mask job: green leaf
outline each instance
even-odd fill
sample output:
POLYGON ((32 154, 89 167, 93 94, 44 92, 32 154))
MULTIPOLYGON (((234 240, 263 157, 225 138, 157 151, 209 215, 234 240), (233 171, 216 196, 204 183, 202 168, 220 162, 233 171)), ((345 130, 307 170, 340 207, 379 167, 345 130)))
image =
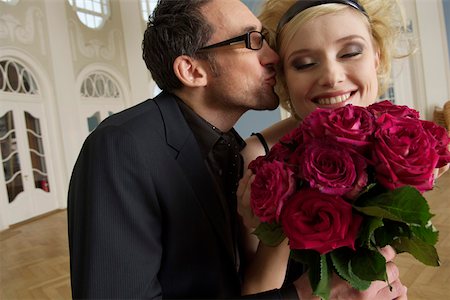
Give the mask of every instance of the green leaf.
POLYGON ((320 281, 321 265, 321 259, 320 254, 319 256, 312 258, 315 260, 309 262, 308 265, 308 274, 311 286, 313 290, 318 286, 320 281), (314 258, 317 258, 317 260, 315 259, 314 258))
POLYGON ((286 237, 280 224, 274 223, 260 223, 260 225, 255 229, 256 230, 252 233, 255 234, 263 244, 274 247, 275 246, 279 245, 286 237))
POLYGON ((366 217, 362 225, 362 228, 359 237, 359 245, 366 247, 370 249, 376 250, 376 247, 373 247, 370 242, 372 239, 375 230, 383 226, 383 221, 381 218, 373 217, 366 217))
POLYGON ((330 254, 331 260, 335 269, 337 274, 342 278, 348 282, 354 288, 360 290, 366 290, 370 286, 371 282, 369 281, 363 280, 354 274, 350 274, 350 260, 354 254, 354 251, 348 248, 344 247, 337 249, 333 250, 330 254))
POLYGON ((421 262, 426 265, 433 266, 439 266, 440 264, 438 255, 435 247, 423 241, 417 237, 414 236, 410 238, 405 237, 401 237, 393 242, 391 245, 395 248, 398 253, 404 252, 408 252, 421 262))
POLYGON ((411 229, 414 236, 426 243, 430 245, 434 245, 437 243, 438 239, 439 232, 436 229, 432 224, 430 224, 426 226, 411 226, 411 229))
POLYGON ((325 254, 320 256, 320 262, 315 267, 311 267, 309 271, 309 275, 311 286, 313 290, 313 294, 320 297, 325 300, 329 299, 331 282, 332 268, 327 258, 327 254, 325 254))
POLYGON ((359 248, 357 252, 353 257, 350 262, 350 274, 352 273, 362 280, 370 281, 381 280, 385 280, 386 276, 386 260, 378 251, 374 251, 362 248, 359 248))
MULTIPOLYGON (((374 183, 370 183, 367 187, 358 197, 355 201, 354 204, 356 206, 365 206, 364 203, 383 193, 390 191, 382 186, 382 185, 374 183)), ((370 179, 369 182, 371 182, 370 179)))
POLYGON ((384 226, 376 229, 374 233, 375 240, 375 244, 379 247, 383 247, 392 243, 392 241, 400 237, 411 237, 412 233, 411 232, 410 226, 404 223, 388 220, 384 220, 384 226))
POLYGON ((372 193, 375 189, 376 186, 377 188, 377 184, 375 183, 371 183, 367 185, 359 195, 358 199, 359 198, 370 197, 370 193, 372 193))
POLYGON ((410 224, 426 225, 433 215, 429 211, 429 207, 426 200, 417 189, 409 186, 405 186, 394 190, 383 193, 371 198, 358 202, 358 206, 355 206, 355 209, 369 216, 379 217, 410 224))

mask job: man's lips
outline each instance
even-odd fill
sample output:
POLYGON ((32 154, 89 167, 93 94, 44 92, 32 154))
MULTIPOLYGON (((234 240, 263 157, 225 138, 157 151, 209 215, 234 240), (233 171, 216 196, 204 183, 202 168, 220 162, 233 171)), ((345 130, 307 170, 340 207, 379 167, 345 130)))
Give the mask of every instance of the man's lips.
POLYGON ((275 87, 276 81, 276 75, 274 74, 269 77, 265 79, 265 83, 266 82, 273 87, 274 85, 275 87))

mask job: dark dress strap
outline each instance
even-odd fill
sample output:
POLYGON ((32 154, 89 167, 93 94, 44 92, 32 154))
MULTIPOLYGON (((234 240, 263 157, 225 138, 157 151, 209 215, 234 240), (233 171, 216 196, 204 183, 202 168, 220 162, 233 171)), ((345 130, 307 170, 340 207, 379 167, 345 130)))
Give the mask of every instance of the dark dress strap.
POLYGON ((259 140, 260 142, 263 146, 265 150, 265 152, 266 156, 269 152, 269 148, 267 143, 265 139, 261 133, 257 132, 258 133, 252 133, 251 136, 256 136, 259 140))

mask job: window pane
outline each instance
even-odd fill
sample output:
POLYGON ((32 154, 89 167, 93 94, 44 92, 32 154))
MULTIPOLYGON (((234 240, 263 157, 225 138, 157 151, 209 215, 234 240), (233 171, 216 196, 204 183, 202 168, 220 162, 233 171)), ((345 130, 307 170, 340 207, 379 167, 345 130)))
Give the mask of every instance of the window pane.
POLYGON ((148 21, 149 14, 150 15, 151 15, 155 8, 157 4, 157 0, 140 0, 142 16, 144 20, 144 21, 148 21))
POLYGON ((93 5, 92 10, 101 14, 102 13, 101 4, 97 2, 94 2, 93 5))
POLYGON ((8 199, 9 203, 13 202, 18 194, 23 191, 23 183, 21 173, 21 168, 16 138, 14 120, 12 111, 8 111, 6 114, 0 117, 0 142, 1 156, 6 187, 8 195, 8 199))
POLYGON ((0 0, 2 2, 9 3, 7 4, 14 5, 18 3, 18 0, 0 0))
POLYGON ((97 28, 101 27, 109 16, 109 0, 77 0, 73 1, 69 0, 69 3, 73 6, 77 13, 78 17, 83 24, 91 28, 97 28))
POLYGON ((120 97, 119 89, 117 85, 109 75, 105 73, 101 72, 96 72, 91 74, 83 81, 81 89, 81 95, 84 97, 91 97, 96 98, 100 97, 105 98, 116 98, 120 97))
POLYGON ((29 70, 25 68, 22 64, 14 60, 2 60, 0 63, 0 91, 7 92, 29 94, 38 94, 38 90, 36 82, 33 76, 29 70))
POLYGON ((19 72, 17 64, 16 64, 13 62, 8 62, 7 65, 7 81, 8 79, 10 89, 17 92, 19 89, 19 72))
POLYGON ((29 112, 24 112, 26 123, 26 128, 28 137, 28 141, 31 161, 33 173, 33 178, 36 188, 39 188, 46 192, 50 192, 50 188, 48 184, 48 179, 45 158, 45 153, 42 140, 42 135, 40 125, 40 119, 33 117, 29 112))
POLYGON ((97 111, 97 112, 92 115, 92 116, 87 118, 88 128, 89 132, 92 132, 99 124, 101 119, 100 114, 101 113, 97 111))

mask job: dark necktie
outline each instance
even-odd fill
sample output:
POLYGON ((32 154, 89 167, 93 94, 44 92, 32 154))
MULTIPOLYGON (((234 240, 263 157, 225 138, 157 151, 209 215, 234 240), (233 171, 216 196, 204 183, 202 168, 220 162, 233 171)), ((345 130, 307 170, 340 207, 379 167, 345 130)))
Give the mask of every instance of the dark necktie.
POLYGON ((228 205, 230 219, 230 223, 232 230, 233 240, 235 252, 235 260, 236 268, 239 269, 240 260, 239 258, 237 244, 238 233, 237 204, 237 200, 236 193, 239 180, 242 176, 243 164, 243 160, 240 154, 240 147, 235 137, 232 133, 224 133, 214 147, 215 158, 219 167, 219 173, 221 180, 226 201, 228 205))
POLYGON ((235 209, 236 201, 236 193, 239 180, 242 176, 243 162, 242 157, 240 154, 240 148, 233 134, 227 133, 223 134, 221 139, 219 139, 218 151, 220 154, 219 164, 222 170, 223 181, 224 185, 224 190, 228 200, 232 203, 232 209, 235 209))

